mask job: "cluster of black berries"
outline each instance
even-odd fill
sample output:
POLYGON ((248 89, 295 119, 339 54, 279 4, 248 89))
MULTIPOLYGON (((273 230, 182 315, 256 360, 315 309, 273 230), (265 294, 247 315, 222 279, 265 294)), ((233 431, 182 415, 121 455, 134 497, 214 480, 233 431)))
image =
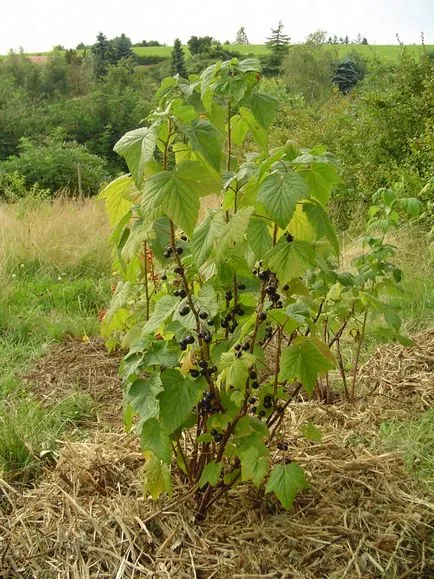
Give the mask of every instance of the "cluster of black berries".
MULTIPOLYGON (((174 251, 172 247, 170 246, 168 246, 164 252, 163 254, 166 259, 167 259, 171 258, 174 254, 174 251)), ((179 255, 181 255, 182 254, 184 250, 182 247, 178 246, 175 249, 176 253, 179 255)))
POLYGON ((253 389, 257 389, 259 388, 259 384, 257 380, 257 373, 255 370, 251 370, 249 374, 249 379, 251 380, 250 385, 251 388, 253 389))
POLYGON ((288 449, 288 443, 284 441, 278 441, 276 445, 278 450, 285 451, 289 450, 288 449))
POLYGON ((180 340, 179 345, 181 351, 185 351, 187 349, 187 345, 193 344, 195 341, 195 337, 189 334, 180 340))
POLYGON ((198 404, 198 409, 201 414, 215 414, 221 410, 220 404, 214 393, 210 391, 206 391, 201 399, 198 404))
POLYGON ((264 408, 268 409, 272 407, 273 405, 273 399, 271 395, 266 395, 264 398, 263 404, 264 408))
POLYGON ((216 373, 218 369, 215 365, 210 366, 206 360, 200 360, 198 364, 199 369, 195 368, 194 368, 190 370, 190 375, 195 378, 196 378, 200 375, 205 376, 211 376, 216 373))
POLYGON ((235 355, 239 358, 241 357, 243 352, 246 352, 250 350, 250 343, 248 342, 244 342, 243 344, 237 343, 234 347, 236 353, 235 355))
POLYGON ((218 443, 222 441, 223 437, 224 436, 215 429, 211 429, 210 433, 216 443, 218 443))
POLYGON ((231 313, 227 313, 223 319, 221 320, 220 324, 222 328, 228 329, 229 333, 234 333, 239 324, 236 320, 233 320, 233 314, 231 313))

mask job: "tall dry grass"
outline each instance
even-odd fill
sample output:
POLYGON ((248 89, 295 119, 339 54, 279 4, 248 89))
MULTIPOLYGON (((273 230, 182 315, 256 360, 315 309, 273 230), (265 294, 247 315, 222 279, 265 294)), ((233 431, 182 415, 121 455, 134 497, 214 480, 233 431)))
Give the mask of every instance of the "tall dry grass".
POLYGON ((89 270, 99 272, 109 271, 111 259, 109 240, 110 230, 103 204, 93 199, 75 200, 57 199, 53 201, 42 201, 12 205, 0 204, 0 274, 12 273, 18 268, 25 268, 32 271, 82 273, 89 270))

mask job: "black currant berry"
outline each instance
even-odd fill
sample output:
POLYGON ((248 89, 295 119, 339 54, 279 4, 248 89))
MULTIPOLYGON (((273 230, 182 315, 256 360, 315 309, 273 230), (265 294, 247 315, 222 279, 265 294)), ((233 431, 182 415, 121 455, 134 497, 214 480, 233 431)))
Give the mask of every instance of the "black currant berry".
POLYGON ((234 322, 230 329, 231 334, 232 333, 235 332, 236 328, 238 327, 238 323, 236 322, 234 322))
POLYGON ((176 253, 179 255, 181 255, 183 253, 184 249, 181 247, 177 247, 176 249, 176 253))
POLYGON ((265 416, 265 414, 266 414, 264 410, 261 410, 259 413, 259 417, 261 417, 261 418, 265 416))
POLYGON ((231 291, 227 291, 225 294, 225 299, 228 301, 232 300, 232 298, 233 296, 231 291))
POLYGON ((242 355, 242 351, 238 351, 237 353, 236 351, 236 357, 240 358, 242 355))
POLYGON ((187 293, 185 289, 182 289, 178 290, 178 296, 182 298, 185 298, 187 295, 187 293))
POLYGON ((217 371, 217 367, 215 366, 211 366, 209 369, 210 374, 216 373, 217 371))
POLYGON ((180 346, 181 351, 185 351, 187 348, 187 344, 184 342, 182 340, 179 344, 179 348, 180 346))
POLYGON ((204 339, 205 343, 210 344, 212 340, 212 336, 210 334, 206 334, 203 339, 204 339))
POLYGON ((169 250, 165 250, 167 251, 164 251, 163 256, 166 258, 170 258, 172 252, 170 251, 169 253, 169 250))
POLYGON ((250 404, 254 404, 255 403, 257 399, 253 397, 251 397, 250 399, 249 397, 249 402, 250 404))
POLYGON ((288 243, 291 243, 294 239, 294 237, 289 233, 288 232, 285 236, 286 239, 288 243))
POLYGON ((240 344, 235 344, 234 348, 237 352, 238 351, 241 349, 242 345, 240 344))
POLYGON ((199 377, 200 373, 197 369, 191 369, 190 372, 189 372, 192 377, 195 378, 199 377))
POLYGON ((180 239, 183 241, 188 241, 188 239, 186 235, 181 235, 180 239))
POLYGON ((238 284, 238 289, 240 290, 244 290, 246 289, 246 285, 242 283, 238 284))
POLYGON ((287 284, 285 284, 282 289, 285 291, 288 291, 289 289, 289 285, 287 284))
POLYGON ((223 439, 223 435, 218 433, 213 437, 215 442, 218 443, 222 441, 223 439))
POLYGON ((265 312, 261 312, 260 314, 259 312, 258 319, 261 321, 265 321, 267 317, 267 314, 265 312))
POLYGON ((228 328, 229 326, 229 322, 227 320, 223 319, 222 321, 221 319, 221 327, 224 328, 228 328))
POLYGON ((180 291, 181 290, 177 289, 173 292, 173 294, 175 297, 179 297, 179 293, 180 291))
POLYGON ((183 271, 184 271, 182 267, 177 266, 177 267, 174 268, 174 273, 179 275, 183 273, 183 271))
POLYGON ((280 295, 278 293, 274 293, 269 296, 271 301, 276 302, 278 302, 280 298, 280 295))
POLYGON ((269 280, 270 276, 270 272, 267 270, 263 271, 258 274, 259 279, 263 280, 261 281, 265 281, 269 280))
POLYGON ((218 433, 219 432, 215 429, 214 429, 210 431, 211 436, 215 437, 218 433))
POLYGON ((270 295, 271 295, 276 293, 276 288, 274 286, 270 285, 268 285, 265 289, 266 293, 270 295))
POLYGON ((162 282, 163 281, 166 281, 167 279, 167 275, 165 274, 164 273, 161 277, 162 282))
POLYGON ((200 313, 198 314, 200 319, 204 320, 208 318, 208 313, 204 311, 200 311, 202 312, 198 312, 200 313))
POLYGON ((245 312, 244 311, 242 308, 238 308, 236 313, 241 316, 243 316, 245 312))
POLYGON ((194 336, 190 335, 187 335, 184 339, 187 344, 192 344, 196 341, 195 340, 194 336))
POLYGON ((213 326, 215 322, 214 323, 214 319, 213 321, 212 319, 208 321, 207 324, 209 326, 213 326))
POLYGON ((259 387, 259 383, 256 381, 254 381, 253 383, 252 381, 251 388, 256 389, 260 388, 259 387))
POLYGON ((183 317, 189 314, 190 310, 189 306, 185 305, 179 311, 179 315, 183 317))
POLYGON ((206 368, 208 366, 208 362, 205 360, 200 360, 198 364, 199 367, 202 368, 206 368))
POLYGON ((247 342, 245 342, 242 346, 242 350, 244 351, 248 351, 250 348, 250 344, 247 342))
POLYGON ((250 379, 255 380, 257 378, 257 374, 256 371, 252 370, 251 372, 250 370, 249 377, 250 379))

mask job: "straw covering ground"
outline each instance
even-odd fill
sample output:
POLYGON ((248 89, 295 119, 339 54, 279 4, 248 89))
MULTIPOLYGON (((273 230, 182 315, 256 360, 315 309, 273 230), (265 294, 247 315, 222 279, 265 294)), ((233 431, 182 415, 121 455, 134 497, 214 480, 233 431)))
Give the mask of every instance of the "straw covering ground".
POLYGON ((379 440, 380 423, 391 418, 418 418, 434 404, 434 332, 415 337, 416 345, 410 348, 395 345, 380 347, 362 370, 362 398, 354 405, 343 403, 324 405, 301 399, 293 403, 282 434, 289 443, 288 451, 272 450, 273 460, 295 459, 306 471, 311 487, 299 495, 291 512, 285 512, 272 500, 247 486, 235 488, 224 501, 214 506, 202 526, 195 525, 191 502, 181 485, 175 485, 175 496, 154 503, 143 495, 140 470, 144 462, 135 439, 124 433, 121 422, 121 388, 116 373, 118 358, 106 355, 100 341, 71 341, 53 348, 26 378, 44 403, 74 388, 88 391, 99 404, 97 423, 88 425, 87 439, 63 441, 57 463, 47 466, 43 477, 31 488, 16 488, 0 480, 0 573, 2 577, 47 578, 125 577, 228 578, 236 577, 323 578, 427 578, 434 576, 434 499, 425 486, 410 476, 399 453, 385 452, 379 440), (322 431, 322 441, 310 442, 300 435, 300 427, 311 420, 322 431))

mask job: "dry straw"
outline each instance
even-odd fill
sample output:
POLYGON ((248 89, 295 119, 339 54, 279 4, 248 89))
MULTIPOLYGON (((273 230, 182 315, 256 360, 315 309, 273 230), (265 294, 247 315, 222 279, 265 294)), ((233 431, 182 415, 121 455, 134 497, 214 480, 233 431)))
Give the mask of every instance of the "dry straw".
POLYGON ((432 371, 434 352, 434 333, 418 337, 415 348, 392 346, 379 350, 363 370, 363 397, 355 404, 321 405, 315 402, 294 402, 282 433, 291 445, 286 453, 272 449, 273 460, 277 462, 287 457, 298 461, 307 472, 311 488, 299 496, 291 512, 282 512, 275 500, 262 496, 247 485, 235 489, 219 504, 213 507, 204 524, 196 526, 190 498, 180 484, 175 485, 174 497, 154 503, 144 497, 140 476, 143 460, 135 441, 122 432, 120 421, 120 397, 114 395, 118 383, 114 373, 116 360, 105 357, 100 344, 71 342, 54 350, 30 377, 39 395, 46 398, 78 384, 96 396, 113 421, 105 419, 91 430, 87 442, 65 442, 56 467, 48 470, 35 488, 15 489, 1 481, 2 492, 0 523, 0 570, 4 577, 83 579, 89 577, 131 578, 148 577, 177 578, 252 578, 263 577, 317 579, 370 578, 426 578, 434 576, 434 502, 407 473, 398 454, 376 452, 379 423, 386 417, 416 417, 434 402, 432 371), (322 442, 309 442, 300 436, 300 426, 311 420, 323 430, 322 442), (55 359, 61 372, 55 373, 55 359))

